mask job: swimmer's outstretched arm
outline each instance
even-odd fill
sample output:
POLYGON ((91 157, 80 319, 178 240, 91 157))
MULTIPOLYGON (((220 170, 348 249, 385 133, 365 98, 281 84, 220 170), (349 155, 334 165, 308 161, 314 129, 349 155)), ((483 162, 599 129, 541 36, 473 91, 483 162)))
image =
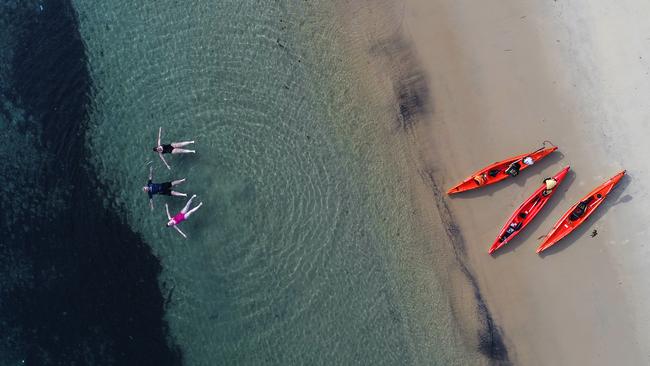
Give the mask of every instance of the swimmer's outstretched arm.
POLYGON ((187 237, 177 226, 173 226, 173 228, 177 230, 184 238, 188 238, 187 237))
POLYGON ((153 167, 151 166, 150 165, 149 181, 150 182, 152 181, 153 175, 153 167))
POLYGON ((159 132, 157 141, 157 145, 155 146, 161 146, 161 139, 162 127, 159 127, 159 132))
POLYGON ((169 170, 171 170, 171 167, 169 165, 166 161, 162 153, 159 153, 159 156, 169 170))
POLYGON ((166 202, 165 206, 166 210, 166 214, 168 218, 168 220, 171 220, 172 218, 169 212, 168 205, 166 202))

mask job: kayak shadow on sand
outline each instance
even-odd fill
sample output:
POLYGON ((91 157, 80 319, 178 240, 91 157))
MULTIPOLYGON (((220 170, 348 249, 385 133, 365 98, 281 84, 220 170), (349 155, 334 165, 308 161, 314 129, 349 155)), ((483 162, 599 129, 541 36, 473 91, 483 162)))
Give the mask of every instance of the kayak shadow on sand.
MULTIPOLYGON (((521 245, 528 242, 532 242, 531 237, 542 224, 549 225, 548 219, 552 212, 552 207, 559 205, 564 200, 566 193, 571 187, 576 178, 576 174, 573 170, 569 170, 563 182, 558 187, 559 190, 553 194, 553 195, 533 220, 520 233, 504 246, 493 253, 492 256, 496 258, 502 255, 516 250, 521 245)), ((537 245, 530 250, 535 250, 539 244, 535 244, 537 245)))
POLYGON ((561 152, 556 151, 540 161, 525 170, 515 177, 508 178, 502 181, 483 187, 468 191, 450 195, 447 196, 451 199, 469 199, 484 196, 491 196, 496 192, 515 184, 523 187, 530 184, 529 180, 539 180, 540 184, 544 177, 540 179, 539 175, 544 168, 556 164, 565 157, 561 152))
MULTIPOLYGON (((565 249, 584 236, 589 231, 593 229, 593 223, 598 221, 608 212, 611 207, 632 201, 633 197, 630 194, 622 196, 628 185, 632 182, 633 178, 626 173, 605 200, 587 220, 576 229, 554 245, 538 255, 543 259, 547 256, 557 253, 565 249)), ((554 221, 551 225, 555 223, 554 221)))

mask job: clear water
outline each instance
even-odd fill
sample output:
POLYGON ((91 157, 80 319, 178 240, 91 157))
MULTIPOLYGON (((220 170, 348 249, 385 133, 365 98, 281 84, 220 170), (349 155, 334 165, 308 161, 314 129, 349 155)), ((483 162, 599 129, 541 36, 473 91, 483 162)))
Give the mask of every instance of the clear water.
POLYGON ((413 213, 407 178, 400 176, 401 139, 387 140, 390 123, 378 117, 372 101, 359 97, 356 77, 339 42, 341 30, 329 5, 298 1, 171 1, 143 2, 75 0, 94 85, 88 144, 95 155, 93 166, 111 191, 102 193, 107 206, 126 213, 128 222, 152 247, 163 263, 162 288, 170 297, 166 310, 172 337, 182 347, 187 365, 246 364, 344 365, 465 364, 478 361, 461 342, 448 305, 422 248, 431 248, 413 213), (155 181, 188 178, 177 190, 196 194, 205 205, 181 226, 189 237, 188 241, 165 227, 164 202, 175 212, 186 202, 181 198, 157 198, 152 213, 140 188, 145 183, 149 166, 154 166, 155 181), (164 142, 196 139, 197 155, 167 157, 173 170, 167 171, 152 150, 158 127, 162 125, 164 142))

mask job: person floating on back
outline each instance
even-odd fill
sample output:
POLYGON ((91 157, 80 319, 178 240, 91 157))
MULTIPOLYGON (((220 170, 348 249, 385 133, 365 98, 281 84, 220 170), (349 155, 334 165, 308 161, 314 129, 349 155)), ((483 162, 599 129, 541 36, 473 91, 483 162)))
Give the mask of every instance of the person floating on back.
POLYGON ((153 202, 153 195, 158 194, 172 196, 179 196, 186 197, 187 193, 183 193, 172 190, 172 187, 180 184, 185 182, 185 178, 169 182, 157 183, 153 183, 152 180, 153 176, 152 171, 152 167, 150 167, 150 172, 148 181, 146 186, 143 187, 143 191, 148 194, 151 209, 152 211, 154 207, 153 202))
POLYGON ((188 211, 192 201, 197 195, 193 195, 188 201, 184 207, 179 213, 172 217, 170 214, 167 203, 166 205, 165 203, 166 213, 169 220, 166 224, 167 227, 172 227, 180 233, 183 237, 187 238, 187 236, 176 226, 180 223, 188 219, 191 214, 197 210, 202 206, 202 202, 192 209, 188 211))
POLYGON ((170 144, 161 144, 161 139, 162 127, 159 128, 159 133, 156 147, 153 148, 153 151, 158 153, 161 159, 167 167, 167 168, 171 170, 170 166, 166 161, 163 155, 169 153, 173 154, 188 153, 196 153, 196 150, 183 149, 183 147, 189 144, 193 144, 194 140, 190 141, 178 142, 174 142, 170 144))

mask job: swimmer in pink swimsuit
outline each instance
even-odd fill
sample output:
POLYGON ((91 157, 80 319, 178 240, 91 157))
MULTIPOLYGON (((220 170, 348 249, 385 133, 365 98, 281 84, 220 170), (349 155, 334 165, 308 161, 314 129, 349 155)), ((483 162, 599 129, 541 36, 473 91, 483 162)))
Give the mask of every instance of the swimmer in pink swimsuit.
POLYGON ((164 158, 163 154, 169 153, 173 154, 188 153, 196 153, 196 150, 183 149, 183 147, 189 144, 193 144, 195 141, 174 142, 170 144, 161 144, 161 139, 162 127, 159 128, 159 133, 156 147, 153 148, 153 151, 158 153, 162 161, 163 161, 167 168, 171 170, 169 165, 164 158))
POLYGON ((167 203, 165 205, 166 209, 166 213, 169 220, 166 224, 167 227, 172 227, 178 231, 183 237, 188 238, 177 226, 180 222, 187 220, 191 214, 197 210, 202 204, 202 202, 192 209, 188 211, 192 201, 197 195, 193 195, 188 201, 183 209, 177 214, 173 218, 170 214, 167 203))

